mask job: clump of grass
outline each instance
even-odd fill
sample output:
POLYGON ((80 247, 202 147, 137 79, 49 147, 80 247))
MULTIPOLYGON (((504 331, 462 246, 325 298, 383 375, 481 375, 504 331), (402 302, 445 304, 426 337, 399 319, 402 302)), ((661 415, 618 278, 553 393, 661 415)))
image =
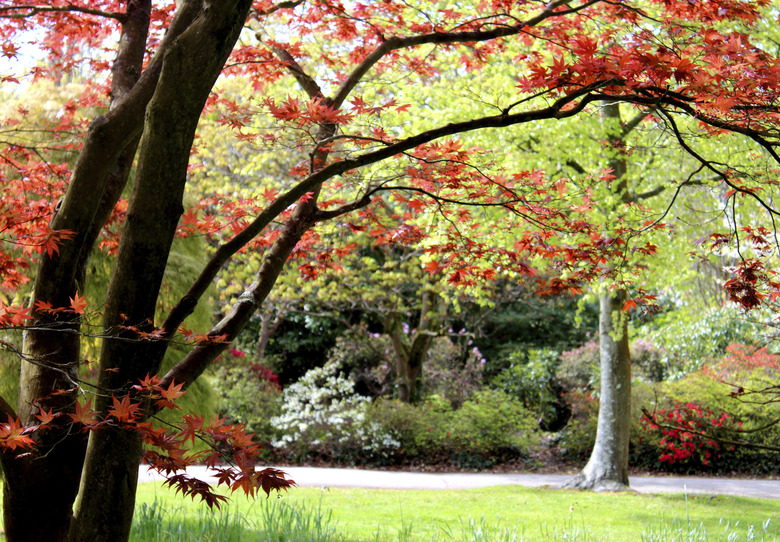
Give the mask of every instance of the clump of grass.
POLYGON ((441 530, 444 540, 461 540, 471 542, 524 542, 525 539, 522 532, 518 533, 518 526, 503 526, 501 520, 498 520, 492 524, 483 516, 478 520, 470 517, 465 521, 462 520, 458 525, 458 529, 453 529, 450 525, 443 526, 441 530))
POLYGON ((189 542, 195 540, 207 540, 213 542, 327 542, 336 541, 336 526, 330 512, 323 514, 320 507, 314 508, 303 506, 294 507, 281 500, 260 501, 257 506, 260 510, 257 520, 252 519, 250 514, 241 514, 237 509, 231 513, 220 510, 212 511, 200 508, 196 515, 187 514, 184 507, 169 508, 156 499, 150 504, 142 502, 136 510, 130 540, 140 542, 189 542))
POLYGON ((770 521, 768 518, 761 526, 749 525, 745 528, 740 526, 739 522, 733 523, 724 520, 719 523, 719 532, 708 532, 703 524, 693 524, 689 521, 685 522, 678 520, 661 522, 658 527, 653 527, 642 534, 641 538, 642 542, 767 542, 776 538, 768 538, 770 521))

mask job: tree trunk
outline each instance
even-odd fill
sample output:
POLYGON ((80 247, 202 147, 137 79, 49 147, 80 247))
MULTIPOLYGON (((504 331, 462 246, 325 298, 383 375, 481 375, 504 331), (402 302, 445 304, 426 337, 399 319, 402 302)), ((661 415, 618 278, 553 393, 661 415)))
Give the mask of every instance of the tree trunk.
MULTIPOLYGON (((627 297, 624 289, 616 292, 603 292, 600 298, 600 372, 601 380, 599 410, 596 441, 591 456, 582 473, 567 483, 565 487, 603 491, 614 491, 628 488, 628 460, 630 429, 631 373, 627 315, 622 310, 627 297)), ((605 127, 611 148, 608 162, 614 176, 613 191, 624 204, 630 201, 627 176, 627 164, 623 139, 626 135, 618 103, 606 103, 602 109, 602 118, 608 122, 605 127)))
POLYGON ((422 300, 419 324, 409 345, 406 341, 400 317, 397 313, 391 313, 388 317, 387 324, 387 331, 390 336, 395 362, 397 396, 400 401, 408 403, 414 400, 421 369, 435 335, 434 328, 438 321, 437 312, 437 293, 427 289, 421 293, 422 300))
MULTIPOLYGON (((77 494, 86 447, 86 435, 74 431, 61 422, 34 434, 37 449, 24 456, 12 451, 2 455, 5 479, 3 487, 3 511, 6 539, 10 541, 65 540, 72 518, 72 505, 77 494)), ((137 137, 118 153, 115 164, 103 183, 99 175, 93 175, 88 164, 75 174, 71 184, 74 194, 62 201, 52 220, 52 227, 78 231, 77 239, 61 247, 59 257, 46 258, 36 277, 33 299, 47 301, 55 307, 68 306, 69 300, 77 291, 83 296, 86 261, 103 225, 111 213, 126 183, 138 143, 137 137)), ((77 396, 80 359, 79 320, 36 312, 36 328, 25 333, 17 413, 22 423, 32 424, 41 408, 61 413, 71 412, 77 396)), ((122 25, 119 48, 114 64, 111 91, 111 109, 126 96, 138 80, 142 67, 149 24, 151 0, 130 0, 127 4, 125 20, 122 25)), ((110 164, 111 150, 105 149, 102 161, 110 164)))
POLYGON ((600 299, 600 360, 601 380, 598 422, 596 440, 590 459, 581 473, 576 477, 565 484, 565 488, 588 489, 599 491, 615 491, 628 489, 628 461, 630 429, 631 379, 631 367, 627 323, 627 316, 621 311, 626 299, 625 290, 614 293, 604 293, 600 299))
POLYGON ((270 309, 261 315, 261 328, 258 337, 258 341, 255 350, 254 359, 255 363, 262 365, 266 365, 263 361, 267 347, 271 338, 285 320, 285 313, 283 309, 276 310, 270 309))

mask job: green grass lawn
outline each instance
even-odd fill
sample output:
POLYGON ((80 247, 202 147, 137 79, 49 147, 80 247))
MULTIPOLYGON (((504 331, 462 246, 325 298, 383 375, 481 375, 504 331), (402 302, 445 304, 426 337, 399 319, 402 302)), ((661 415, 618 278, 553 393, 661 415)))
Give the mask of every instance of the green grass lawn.
POLYGON ((176 498, 171 491, 154 482, 139 486, 136 522, 157 523, 158 535, 140 534, 140 523, 136 528, 137 540, 282 540, 380 541, 496 541, 511 540, 676 541, 721 540, 725 541, 780 540, 780 501, 717 496, 609 494, 503 486, 469 490, 406 491, 386 490, 296 488, 283 497, 250 501, 236 494, 220 513, 210 513, 205 505, 176 498), (320 530, 331 530, 330 536, 314 536, 290 525, 297 513, 298 519, 320 517, 320 530), (264 530, 264 521, 279 522, 264 530))

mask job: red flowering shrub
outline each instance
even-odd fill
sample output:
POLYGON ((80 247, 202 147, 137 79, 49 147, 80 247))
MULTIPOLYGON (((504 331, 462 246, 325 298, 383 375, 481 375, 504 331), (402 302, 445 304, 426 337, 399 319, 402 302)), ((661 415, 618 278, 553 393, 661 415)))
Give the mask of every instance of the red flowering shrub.
MULTIPOLYGON (((644 429, 650 433, 659 432, 662 436, 658 445, 662 452, 659 457, 659 462, 672 464, 682 463, 710 465, 713 460, 720 457, 720 446, 716 439, 724 434, 724 430, 732 429, 742 424, 725 412, 715 413, 710 409, 706 409, 693 402, 689 402, 682 405, 678 403, 670 409, 661 408, 652 414, 645 412, 641 419, 644 429)), ((733 445, 728 447, 733 451, 733 445)))

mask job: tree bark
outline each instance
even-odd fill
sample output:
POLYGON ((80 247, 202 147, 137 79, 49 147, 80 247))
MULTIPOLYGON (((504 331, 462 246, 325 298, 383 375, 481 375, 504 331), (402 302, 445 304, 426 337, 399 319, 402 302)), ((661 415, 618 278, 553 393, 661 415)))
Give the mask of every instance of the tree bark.
MULTIPOLYGON (((614 491, 628 489, 628 462, 630 431, 631 369, 627 315, 622 310, 627 297, 624 289, 613 292, 603 292, 600 298, 600 371, 601 379, 599 409, 596 440, 590 459, 583 470, 578 476, 566 483, 564 487, 602 491, 614 491)), ((604 119, 615 124, 607 125, 607 140, 611 144, 609 165, 615 178, 612 189, 623 203, 630 201, 627 180, 627 166, 623 139, 627 132, 621 121, 619 105, 615 102, 603 105, 602 114, 604 119)))
POLYGON ((386 325, 387 331, 390 336, 395 362, 397 397, 402 402, 408 403, 414 400, 422 366, 435 336, 434 328, 438 320, 436 312, 437 306, 437 293, 427 289, 422 292, 421 309, 418 326, 410 343, 407 343, 399 314, 391 313, 388 317, 386 325))
MULTIPOLYGON (((2 457, 5 474, 3 510, 6 539, 10 541, 65 540, 72 517, 72 504, 77 494, 86 446, 86 435, 73 432, 62 419, 47 430, 34 433, 37 449, 30 455, 21 456, 13 451, 2 457)), ((136 137, 119 153, 115 165, 103 183, 100 176, 82 175, 71 182, 76 188, 85 187, 92 195, 88 198, 70 198, 52 220, 52 227, 74 229, 79 236, 60 251, 62 258, 46 258, 36 278, 33 300, 49 301, 54 307, 67 306, 70 298, 78 291, 83 295, 86 263, 101 228, 110 215, 126 183, 138 141, 136 137)), ((71 411, 77 394, 80 358, 79 319, 36 313, 38 327, 25 333, 18 402, 18 416, 23 423, 30 425, 41 408, 61 413, 71 411), (59 390, 70 390, 55 396, 51 394, 59 390)), ((134 87, 140 77, 149 25, 151 0, 129 0, 112 76, 111 109, 134 87)))
POLYGON ((627 316, 621 311, 626 299, 625 290, 614 293, 604 293, 600 299, 600 363, 601 379, 599 409, 596 440, 590 459, 580 474, 565 484, 565 488, 588 489, 599 491, 615 491, 628 489, 629 484, 628 473, 629 439, 630 435, 631 369, 627 323, 627 316))
MULTIPOLYGON (((96 404, 97 410, 105 411, 113 396, 120 398, 129 393, 130 386, 145 375, 157 373, 166 348, 166 342, 140 341, 128 331, 116 331, 128 323, 146 332, 154 328, 154 316, 159 289, 178 221, 183 211, 182 199, 186 178, 186 170, 198 120, 211 89, 238 37, 251 5, 251 0, 232 0, 204 7, 201 3, 198 13, 190 25, 166 51, 156 90, 148 105, 134 188, 128 207, 128 213, 107 295, 104 328, 115 332, 113 337, 104 339, 100 357, 99 388, 103 391, 96 404)), ((141 446, 137 433, 116 428, 91 433, 69 535, 69 541, 109 542, 126 540, 129 536, 133 513, 141 446)), ((190 2, 181 9, 198 5, 190 2)))

